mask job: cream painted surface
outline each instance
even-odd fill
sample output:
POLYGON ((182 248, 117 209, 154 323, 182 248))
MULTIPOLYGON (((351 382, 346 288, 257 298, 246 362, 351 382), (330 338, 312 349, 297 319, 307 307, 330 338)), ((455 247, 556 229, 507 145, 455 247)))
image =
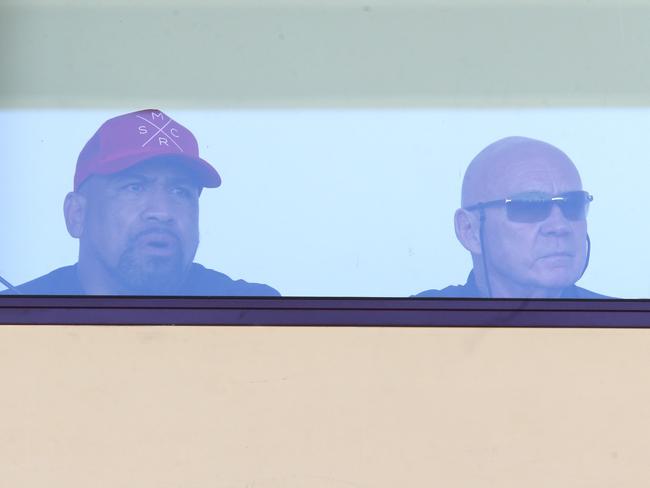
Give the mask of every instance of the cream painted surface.
MULTIPOLYGON (((185 6, 222 7, 252 6, 257 8, 262 7, 351 7, 396 6, 400 7, 413 6, 437 7, 442 6, 463 6, 476 7, 500 5, 512 7, 529 6, 563 6, 570 5, 584 8, 604 6, 608 7, 631 6, 646 6, 650 4, 649 0, 402 0, 398 2, 392 0, 250 0, 186 0, 181 3, 185 6)), ((134 2, 126 0, 0 0, 0 6, 31 6, 79 7, 90 6, 97 7, 121 5, 128 5, 133 6, 134 2)), ((171 6, 178 7, 180 3, 176 0, 137 0, 137 6, 171 6)))
POLYGON ((578 487, 646 486, 648 482, 647 453, 650 448, 650 335, 642 330, 283 328, 63 327, 4 327, 0 329, 1 418, 0 475, 3 487, 127 487, 320 488, 441 486, 450 487, 578 487))
POLYGON ((3 73, 0 83, 0 107, 58 107, 157 106, 170 108, 225 107, 281 107, 556 106, 571 105, 588 106, 647 105, 650 100, 649 2, 489 2, 476 0, 463 2, 303 1, 255 2, 153 2, 149 0, 127 5, 121 2, 0 2, 0 62, 3 73))

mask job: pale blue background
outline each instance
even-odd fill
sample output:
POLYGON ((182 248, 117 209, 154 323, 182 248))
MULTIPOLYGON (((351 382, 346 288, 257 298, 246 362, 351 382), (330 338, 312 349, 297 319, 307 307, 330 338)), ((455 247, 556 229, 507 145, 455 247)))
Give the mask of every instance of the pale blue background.
MULTIPOLYGON (((217 190, 206 190, 201 199, 201 242, 196 261, 237 278, 270 284, 286 295, 311 296, 407 296, 426 289, 463 283, 470 268, 470 258, 454 237, 452 215, 459 202, 463 171, 475 154, 490 142, 508 135, 522 135, 546 140, 564 150, 579 167, 585 188, 595 195, 588 220, 593 246, 591 264, 580 284, 601 293, 628 298, 650 298, 650 217, 645 210, 648 204, 650 109, 402 110, 271 110, 203 111, 169 110, 163 110, 195 133, 203 157, 216 166, 225 183, 217 190)), ((0 111, 0 232, 0 274, 16 285, 76 260, 77 244, 66 232, 62 212, 63 197, 71 189, 75 163, 80 149, 105 119, 143 107, 128 107, 121 110, 76 110, 0 111)))

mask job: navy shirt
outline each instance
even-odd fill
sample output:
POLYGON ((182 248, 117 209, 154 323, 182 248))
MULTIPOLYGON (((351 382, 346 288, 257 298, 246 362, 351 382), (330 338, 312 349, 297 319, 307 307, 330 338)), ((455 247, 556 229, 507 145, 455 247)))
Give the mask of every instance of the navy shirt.
MULTIPOLYGON (((416 298, 436 297, 439 298, 486 298, 481 296, 480 292, 477 286, 474 275, 472 270, 469 275, 467 281, 464 285, 452 285, 440 290, 433 289, 424 291, 414 296, 416 298)), ((563 290, 559 298, 566 299, 603 299, 612 298, 582 288, 575 285, 571 285, 563 290)))
MULTIPOLYGON (((198 263, 192 263, 189 273, 179 288, 168 294, 176 296, 280 296, 279 292, 266 284, 251 283, 241 280, 233 280, 223 273, 208 269, 198 263)), ((86 295, 78 277, 76 264, 57 269, 43 276, 16 287, 19 292, 26 295, 86 295)), ((2 294, 14 294, 12 290, 4 290, 2 294)))

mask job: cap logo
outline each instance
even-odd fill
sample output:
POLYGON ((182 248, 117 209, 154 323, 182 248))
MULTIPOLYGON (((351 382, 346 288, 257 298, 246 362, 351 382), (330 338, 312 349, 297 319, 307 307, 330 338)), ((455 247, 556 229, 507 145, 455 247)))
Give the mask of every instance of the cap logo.
POLYGON ((143 148, 156 138, 159 146, 169 146, 169 142, 173 143, 182 153, 183 149, 176 140, 180 138, 179 129, 175 127, 166 128, 174 121, 170 118, 161 126, 157 125, 154 121, 157 117, 161 119, 161 123, 164 121, 165 115, 160 112, 151 112, 151 120, 148 119, 140 115, 135 115, 140 119, 147 123, 149 125, 142 125, 138 126, 138 133, 144 136, 156 130, 142 145, 143 148))

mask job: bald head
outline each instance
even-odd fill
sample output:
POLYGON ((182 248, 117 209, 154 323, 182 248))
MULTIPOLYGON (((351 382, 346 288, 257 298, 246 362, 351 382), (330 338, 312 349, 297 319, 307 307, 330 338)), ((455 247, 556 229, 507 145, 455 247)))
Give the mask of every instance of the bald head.
POLYGON ((553 195, 568 191, 580 190, 582 185, 578 171, 567 155, 557 148, 545 142, 525 137, 506 137, 487 146, 473 159, 467 169, 463 180, 461 205, 465 208, 480 202, 496 200, 531 191, 547 193, 553 195))
POLYGON ((580 277, 587 261, 587 223, 584 217, 566 214, 563 205, 551 205, 548 213, 536 214, 529 220, 511 219, 505 204, 505 199, 530 194, 540 195, 544 199, 561 196, 582 190, 582 183, 576 168, 567 155, 557 148, 545 142, 523 137, 508 137, 490 144, 473 159, 466 172, 462 190, 462 208, 455 212, 455 231, 460 242, 472 255, 475 279, 483 297, 528 297, 551 298, 560 296, 565 288, 574 284, 580 277), (497 203, 483 208, 481 214, 467 209, 476 204, 489 202, 497 203))

